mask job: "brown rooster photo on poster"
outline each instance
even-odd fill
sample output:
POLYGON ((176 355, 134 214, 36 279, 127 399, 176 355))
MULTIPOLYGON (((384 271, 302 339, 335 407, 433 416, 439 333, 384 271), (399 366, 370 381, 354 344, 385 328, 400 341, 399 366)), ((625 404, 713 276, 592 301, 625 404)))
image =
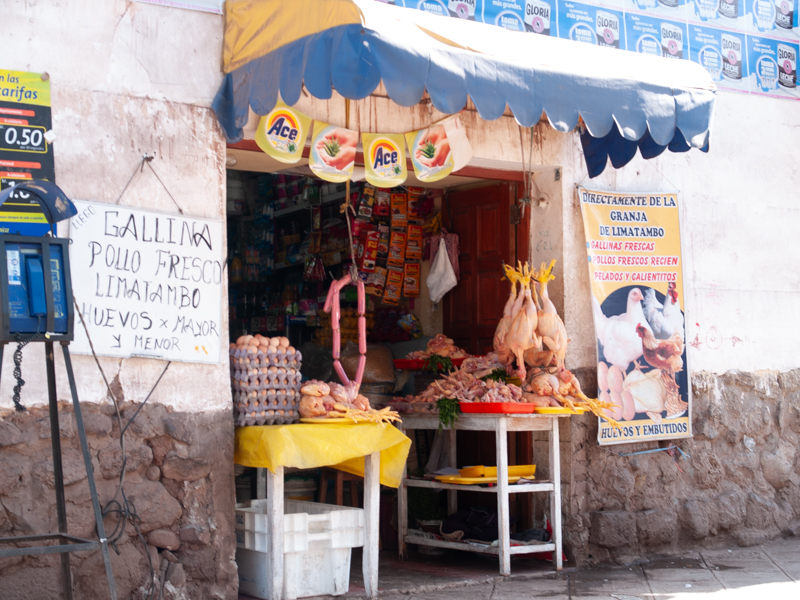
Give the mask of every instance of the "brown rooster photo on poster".
POLYGON ((598 400, 614 404, 615 408, 605 409, 609 417, 623 421, 650 419, 659 425, 665 419, 673 419, 684 415, 688 408, 688 378, 684 369, 685 353, 684 316, 680 308, 675 283, 669 283, 666 295, 646 286, 629 286, 618 289, 608 296, 602 305, 593 297, 592 301, 598 345, 598 400))

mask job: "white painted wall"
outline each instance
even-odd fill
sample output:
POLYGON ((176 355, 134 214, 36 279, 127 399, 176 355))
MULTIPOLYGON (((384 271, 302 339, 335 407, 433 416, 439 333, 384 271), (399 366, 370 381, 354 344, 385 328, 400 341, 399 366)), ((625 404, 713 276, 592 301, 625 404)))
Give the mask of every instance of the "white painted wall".
MULTIPOLYGON (((225 213, 225 143, 210 105, 223 77, 220 70, 223 23, 222 16, 118 0, 11 0, 3 3, 3 36, 0 68, 50 73, 53 125, 57 138, 54 147, 57 183, 73 198, 112 203, 116 201, 145 152, 156 155, 152 166, 187 215, 223 220, 225 213)), ((231 405, 227 352, 227 313, 221 324, 223 359, 216 367, 174 362, 150 401, 189 411, 224 409, 231 405)), ((125 400, 142 401, 166 364, 160 361, 141 359, 100 359, 109 379, 119 377, 125 400)), ((176 213, 175 204, 147 168, 131 184, 120 203, 176 213)), ((23 367, 23 402, 28 406, 47 402, 43 343, 25 348, 23 367)), ((73 357, 81 402, 108 402, 107 393, 92 357, 73 357)), ((0 409, 11 407, 13 346, 6 347, 0 391, 0 409)), ((57 348, 58 398, 69 401, 66 374, 57 348)), ((91 292, 88 283, 76 272, 73 282, 75 296, 80 300, 91 292)))

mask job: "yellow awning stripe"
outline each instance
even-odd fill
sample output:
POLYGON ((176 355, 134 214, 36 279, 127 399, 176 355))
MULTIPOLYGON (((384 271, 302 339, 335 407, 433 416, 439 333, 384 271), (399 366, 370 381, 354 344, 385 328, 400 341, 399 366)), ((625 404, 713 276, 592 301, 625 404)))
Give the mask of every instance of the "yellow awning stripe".
POLYGON ((363 23, 360 9, 350 0, 227 0, 225 7, 225 26, 223 56, 223 69, 226 74, 291 42, 338 26, 363 23))

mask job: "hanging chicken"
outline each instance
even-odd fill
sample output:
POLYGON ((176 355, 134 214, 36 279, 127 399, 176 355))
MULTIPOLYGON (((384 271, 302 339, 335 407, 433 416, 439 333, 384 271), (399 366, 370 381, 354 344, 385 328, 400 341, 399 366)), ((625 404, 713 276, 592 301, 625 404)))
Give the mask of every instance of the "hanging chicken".
POLYGON ((563 322, 549 297, 547 286, 549 282, 556 278, 551 274, 556 261, 552 260, 549 267, 545 268, 545 263, 541 264, 540 270, 534 274, 535 280, 539 282, 541 291, 539 296, 543 308, 538 313, 537 333, 546 349, 538 350, 530 349, 525 355, 525 361, 530 365, 549 366, 553 364, 560 370, 565 368, 564 363, 569 339, 563 322))
POLYGON ((523 293, 517 296, 516 285, 519 280, 517 272, 511 266, 503 264, 503 267, 507 278, 511 284, 511 293, 503 311, 503 316, 498 324, 494 335, 493 346, 502 363, 506 364, 510 363, 510 358, 508 348, 505 339, 513 318, 517 313, 521 307, 523 299, 523 293))
POLYGON ((536 332, 538 321, 538 315, 537 308, 533 301, 530 287, 532 272, 527 263, 523 266, 520 262, 517 270, 522 290, 521 294, 524 298, 521 309, 512 318, 505 340, 509 351, 517 358, 517 374, 521 380, 525 380, 526 374, 524 355, 527 350, 534 348, 541 350, 541 339, 536 332))

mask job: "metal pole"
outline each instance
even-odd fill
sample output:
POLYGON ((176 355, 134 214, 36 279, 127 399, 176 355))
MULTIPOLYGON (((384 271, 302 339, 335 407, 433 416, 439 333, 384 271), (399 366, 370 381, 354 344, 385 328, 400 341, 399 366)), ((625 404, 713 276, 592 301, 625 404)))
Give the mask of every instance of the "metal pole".
POLYGON ((85 430, 72 367, 71 358, 68 348, 68 343, 62 341, 62 349, 72 397, 74 412, 82 450, 95 517, 97 533, 100 542, 111 599, 117 600, 117 594, 106 536, 104 529, 103 517, 98 498, 93 472, 91 457, 86 439, 85 430))
MULTIPOLYGON (((45 346, 47 382, 48 386, 49 410, 54 472, 54 483, 56 498, 58 529, 60 533, 67 534, 67 526, 61 449, 60 442, 60 432, 54 362, 54 342, 46 341, 45 346)), ((66 600, 73 600, 69 553, 61 553, 62 581, 66 600)))

